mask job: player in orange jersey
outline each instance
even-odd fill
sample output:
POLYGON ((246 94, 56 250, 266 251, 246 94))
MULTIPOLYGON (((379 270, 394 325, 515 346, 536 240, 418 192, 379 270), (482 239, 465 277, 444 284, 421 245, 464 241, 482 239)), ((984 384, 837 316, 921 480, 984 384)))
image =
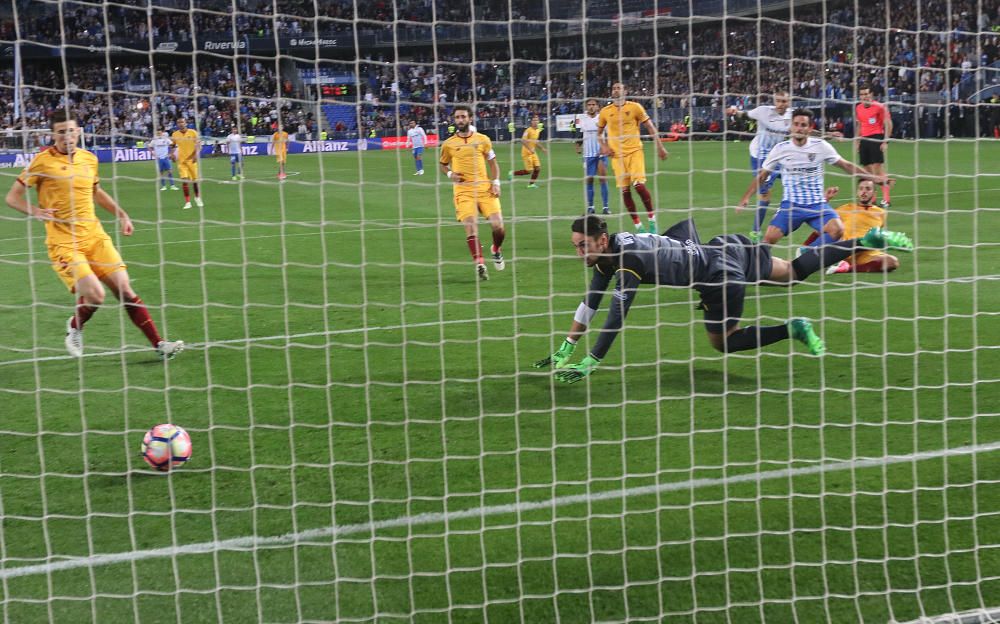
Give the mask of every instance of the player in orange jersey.
POLYGON ((195 204, 199 207, 203 207, 198 181, 199 177, 198 164, 198 159, 201 143, 196 130, 188 127, 187 121, 183 116, 177 119, 178 128, 171 135, 174 150, 172 159, 178 162, 179 176, 182 180, 182 188, 185 200, 184 209, 191 209, 191 199, 189 187, 189 181, 193 186, 195 204))
POLYGON ((457 220, 463 223, 470 252, 476 265, 477 274, 481 280, 488 280, 488 274, 483 258, 478 232, 478 214, 488 219, 492 229, 493 244, 491 250, 495 268, 500 271, 506 268, 501 249, 505 234, 499 198, 500 194, 499 168, 490 138, 477 132, 471 124, 472 110, 468 105, 456 105, 453 112, 453 118, 457 131, 442 144, 439 162, 441 170, 453 183, 454 200, 457 220), (490 172, 487 177, 487 164, 490 172))
POLYGON ((644 154, 641 139, 641 127, 645 127, 654 140, 659 157, 662 161, 670 155, 658 139, 658 131, 643 107, 636 102, 626 100, 627 91, 623 83, 613 83, 612 88, 612 103, 601 109, 598 119, 598 137, 601 147, 601 154, 610 157, 618 188, 622 190, 622 196, 637 231, 642 232, 643 228, 631 195, 631 187, 635 188, 647 211, 649 223, 646 233, 656 233, 655 212, 650 194, 645 185, 646 180, 644 154), (606 128, 607 136, 603 136, 606 128))
POLYGON ((123 235, 130 236, 134 229, 128 214, 99 185, 97 155, 76 147, 81 131, 76 119, 63 108, 51 115, 53 146, 36 156, 13 184, 6 197, 7 206, 45 222, 46 242, 53 269, 72 292, 79 296, 75 313, 67 320, 66 347, 72 356, 83 356, 83 326, 104 302, 106 285, 123 304, 131 320, 143 333, 161 357, 171 359, 185 347, 183 341, 167 342, 160 337, 145 305, 131 287, 125 264, 95 213, 95 202, 117 218, 123 235), (32 204, 28 196, 29 186, 36 190, 38 205, 32 204))
POLYGON ((537 154, 538 149, 547 153, 545 146, 541 144, 539 139, 541 131, 539 127, 540 119, 539 115, 532 115, 530 122, 530 126, 524 130, 521 140, 522 147, 521 154, 524 165, 523 169, 509 172, 509 178, 513 180, 513 176, 532 175, 527 188, 538 188, 536 181, 539 175, 541 167, 541 161, 537 154))
POLYGON ((279 123, 277 130, 272 136, 272 140, 273 152, 277 160, 278 166, 278 179, 283 180, 287 177, 285 170, 289 138, 289 134, 284 129, 283 125, 279 123))
MULTIPOLYGON (((858 182, 856 202, 841 206, 835 209, 844 225, 843 239, 857 238, 872 228, 886 226, 886 212, 875 204, 875 184, 870 180, 862 180, 858 182)), ((827 274, 854 272, 879 272, 886 273, 896 270, 900 265, 898 258, 879 250, 864 250, 828 268, 827 274)), ((839 187, 826 188, 827 202, 837 195, 839 187)), ((819 235, 814 232, 806 242, 807 245, 819 235)))

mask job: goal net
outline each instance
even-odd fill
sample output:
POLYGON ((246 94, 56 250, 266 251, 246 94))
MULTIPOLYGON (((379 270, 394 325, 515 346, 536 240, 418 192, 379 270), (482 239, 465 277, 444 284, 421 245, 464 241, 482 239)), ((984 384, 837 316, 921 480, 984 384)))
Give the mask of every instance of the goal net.
MULTIPOLYGON (((46 241, 46 225, 15 210, 0 211, 0 598, 4 621, 283 622, 980 622, 1000 618, 1000 328, 1000 174, 1000 9, 994 0, 731 2, 616 0, 564 2, 173 0, 15 0, 0 8, 0 172, 9 204, 86 200, 93 186, 79 163, 53 148, 53 111, 69 106, 82 132, 81 145, 97 156, 99 186, 130 215, 134 234, 100 205, 95 209, 162 339, 186 342, 186 351, 166 362, 153 349, 145 320, 108 290, 84 325, 82 358, 66 353, 67 318, 80 313, 61 251, 46 241), (762 155, 758 127, 782 94, 815 117, 814 133, 849 163, 862 163, 854 140, 875 115, 857 107, 862 85, 890 115, 885 142, 872 143, 894 185, 865 190, 837 167, 827 166, 832 208, 862 203, 858 210, 913 238, 915 250, 856 260, 846 273, 818 272, 793 288, 748 285, 741 317, 749 341, 778 337, 772 345, 725 354, 711 348, 698 290, 642 285, 610 350, 580 383, 564 384, 549 365, 533 367, 562 345, 592 279, 570 227, 591 205, 613 233, 644 229, 693 220, 702 241, 756 229, 751 157, 762 155), (586 100, 609 106, 615 83, 650 117, 637 155, 603 165, 587 135, 586 100), (184 428, 194 451, 183 469, 151 471, 138 452, 145 432, 164 422, 184 428), (466 193, 454 173, 479 164, 500 183, 499 216, 486 186, 466 193), (781 332, 793 318, 809 319, 826 346, 822 358, 781 332), (459 104, 471 105, 471 139, 459 104), (183 118, 198 140, 178 134, 183 118), (747 211, 734 209, 750 188, 747 211)), ((608 294, 569 362, 576 366, 594 349, 616 294, 608 294)), ((808 224, 771 245, 772 257, 791 262, 810 230, 808 224)), ((791 193, 776 180, 761 233, 791 193)), ((124 274, 103 258, 88 265, 110 285, 124 274)))

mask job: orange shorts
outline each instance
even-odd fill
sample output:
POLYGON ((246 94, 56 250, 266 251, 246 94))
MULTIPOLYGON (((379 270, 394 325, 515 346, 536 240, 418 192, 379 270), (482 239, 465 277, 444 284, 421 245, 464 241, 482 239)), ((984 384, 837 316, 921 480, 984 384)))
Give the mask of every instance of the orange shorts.
POLYGON ((615 154, 610 157, 613 171, 615 175, 616 185, 619 188, 625 188, 632 185, 646 182, 644 153, 641 149, 629 154, 623 155, 615 154))
POLYGON ((541 163, 537 153, 530 153, 522 152, 522 158, 524 166, 524 169, 529 170, 529 171, 541 167, 541 163))
POLYGON ((70 245, 50 245, 48 249, 53 269, 71 292, 75 290, 76 282, 89 275, 95 275, 100 279, 115 272, 124 270, 126 266, 111 239, 105 232, 96 237, 70 245))
POLYGON ((274 154, 276 158, 278 163, 285 163, 287 160, 287 151, 275 151, 274 154))
POLYGON ((475 189, 464 189, 459 193, 455 193, 454 198, 456 213, 456 220, 461 221, 475 217, 479 214, 486 218, 501 212, 501 207, 499 197, 495 197, 490 194, 490 183, 480 185, 475 189))
POLYGON ((178 162, 179 177, 183 179, 194 181, 198 179, 198 166, 197 162, 185 161, 181 162, 178 162))
POLYGON ((859 252, 847 260, 853 266, 860 266, 886 255, 884 252, 877 250, 869 250, 865 251, 859 252))

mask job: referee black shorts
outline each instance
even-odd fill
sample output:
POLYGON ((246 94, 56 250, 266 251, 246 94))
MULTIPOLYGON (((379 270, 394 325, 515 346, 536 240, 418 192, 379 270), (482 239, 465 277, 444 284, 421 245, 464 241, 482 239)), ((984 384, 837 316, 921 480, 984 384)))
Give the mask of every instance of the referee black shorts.
POLYGON ((861 137, 859 149, 859 161, 862 167, 873 164, 880 164, 884 163, 884 154, 881 149, 881 145, 884 141, 884 135, 879 134, 861 137))

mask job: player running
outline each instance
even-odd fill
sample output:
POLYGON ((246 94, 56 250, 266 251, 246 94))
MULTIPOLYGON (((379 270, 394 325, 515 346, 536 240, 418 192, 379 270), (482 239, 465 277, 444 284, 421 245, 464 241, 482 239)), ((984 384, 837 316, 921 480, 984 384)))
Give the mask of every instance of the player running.
POLYGON ((271 138, 273 152, 276 158, 278 166, 278 179, 283 180, 287 178, 285 169, 287 158, 289 138, 288 132, 284 130, 283 124, 279 123, 276 131, 271 138))
POLYGON ((774 146, 759 171, 739 202, 738 209, 746 208, 750 198, 772 173, 780 169, 782 173, 783 199, 764 235, 763 242, 772 245, 805 223, 821 234, 811 245, 816 246, 827 245, 842 238, 845 227, 837 214, 826 201, 824 194, 824 173, 826 164, 836 165, 849 174, 872 180, 879 184, 887 182, 887 177, 869 174, 859 167, 843 159, 826 140, 810 136, 813 120, 813 112, 807 109, 801 108, 792 112, 791 138, 774 146))
POLYGON ((183 209, 191 209, 191 198, 189 188, 189 181, 193 186, 195 204, 199 207, 203 207, 198 181, 199 177, 198 170, 198 158, 201 146, 201 142, 196 131, 188 127, 186 118, 180 117, 177 121, 178 129, 173 132, 171 136, 173 147, 172 159, 178 162, 179 175, 182 180, 182 189, 184 194, 185 202, 183 209))
POLYGON ((538 188, 536 181, 540 173, 541 163, 537 153, 539 149, 547 153, 547 149, 539 140, 541 130, 539 126, 540 120, 539 115, 533 115, 530 120, 530 125, 525 129, 521 139, 521 155, 524 166, 521 170, 512 171, 508 173, 509 180, 516 176, 531 175, 530 181, 526 188, 538 188))
MULTIPOLYGON (((745 116, 756 121, 757 127, 756 134, 750 144, 750 165, 755 179, 758 175, 760 167, 766 159, 773 147, 787 138, 791 123, 790 98, 786 90, 778 90, 773 93, 773 105, 759 106, 748 111, 742 111, 734 106, 727 109, 727 114, 738 117, 745 116)), ((767 215, 770 202, 771 188, 780 176, 780 171, 774 171, 758 189, 758 206, 755 216, 753 227, 749 235, 750 241, 759 242, 761 238, 761 228, 767 215)))
MULTIPOLYGON (((859 89, 860 102, 855 106, 855 129, 856 137, 854 143, 855 150, 859 155, 859 162, 864 169, 874 175, 885 176, 885 153, 888 148, 888 138, 891 137, 893 127, 890 111, 883 105, 874 101, 871 86, 865 83, 859 89)), ((883 208, 890 208, 890 184, 881 184, 882 199, 878 205, 883 208)))
POLYGON ((415 120, 410 120, 408 123, 407 136, 410 142, 415 163, 416 171, 413 175, 424 175, 424 171, 422 157, 427 141, 427 135, 424 129, 417 124, 415 120))
POLYGON ((802 342, 814 356, 825 353, 825 346, 806 319, 794 318, 781 325, 739 328, 747 284, 793 285, 805 279, 824 266, 838 262, 856 252, 858 247, 912 249, 912 243, 904 234, 873 228, 861 238, 834 243, 821 254, 811 249, 791 262, 772 257, 769 246, 754 244, 743 235, 722 235, 702 245, 692 220, 680 222, 661 235, 623 233, 609 234, 606 222, 595 214, 576 219, 572 225, 572 241, 578 256, 595 271, 583 301, 578 308, 566 339, 555 353, 534 363, 535 368, 555 366, 560 382, 574 383, 591 374, 604 358, 621 329, 641 284, 691 287, 699 292, 709 341, 716 350, 727 353, 756 349, 789 338, 802 342), (568 365, 577 343, 587 330, 613 278, 615 283, 606 321, 593 349, 578 365, 568 365))
POLYGON ((157 162, 157 166, 160 183, 160 191, 167 190, 168 181, 170 190, 178 190, 178 187, 174 184, 171 159, 170 154, 172 143, 167 132, 165 131, 158 136, 154 138, 150 141, 148 149, 152 152, 157 162))
POLYGON ((231 129, 231 133, 226 137, 227 149, 229 155, 231 167, 231 179, 234 180, 244 179, 243 170, 242 147, 243 139, 242 135, 238 132, 238 128, 234 125, 231 129))
POLYGON ((594 179, 596 174, 600 182, 601 194, 603 205, 603 214, 610 214, 608 186, 606 175, 608 158, 601 154, 601 146, 598 136, 598 124, 599 104, 596 98, 589 98, 585 103, 585 113, 577 117, 576 126, 582 133, 582 140, 576 143, 576 150, 579 155, 582 151, 586 180, 587 213, 592 215, 595 211, 594 206, 594 179))
POLYGON ((619 82, 612 85, 612 103, 601 109, 598 120, 598 138, 601 148, 601 154, 611 158, 617 187, 621 189, 623 201, 630 214, 637 232, 656 233, 655 212, 650 194, 645 185, 646 180, 644 154, 641 139, 641 127, 645 127, 653 138, 660 160, 666 159, 670 155, 659 140, 658 131, 643 107, 639 103, 626 100, 627 91, 624 85, 619 82), (649 222, 647 229, 643 230, 630 189, 633 185, 640 197, 647 212, 649 222))
POLYGON ((81 131, 76 120, 64 109, 58 109, 51 115, 53 146, 36 156, 13 184, 6 197, 6 203, 13 209, 44 221, 46 229, 46 242, 53 269, 70 290, 78 296, 75 312, 67 321, 65 345, 71 356, 83 356, 83 327, 105 301, 105 285, 122 302, 130 319, 143 333, 160 356, 169 360, 184 349, 183 341, 170 342, 162 339, 144 303, 131 287, 125 263, 95 213, 95 202, 116 217, 123 235, 131 237, 134 227, 127 213, 100 187, 96 154, 76 147, 81 131), (36 189, 38 205, 31 204, 27 191, 30 186, 36 189))
POLYGON ((456 105, 453 112, 453 118, 457 131, 442 144, 440 159, 441 170, 452 182, 457 220, 464 224, 468 248, 474 260, 479 278, 484 281, 490 279, 483 259, 481 245, 478 235, 478 213, 488 219, 491 225, 493 242, 491 250, 495 268, 502 271, 506 268, 501 248, 505 235, 500 203, 500 172, 490 138, 471 129, 472 109, 466 105, 456 105), (489 167, 489 178, 487 174, 487 163, 489 167))

